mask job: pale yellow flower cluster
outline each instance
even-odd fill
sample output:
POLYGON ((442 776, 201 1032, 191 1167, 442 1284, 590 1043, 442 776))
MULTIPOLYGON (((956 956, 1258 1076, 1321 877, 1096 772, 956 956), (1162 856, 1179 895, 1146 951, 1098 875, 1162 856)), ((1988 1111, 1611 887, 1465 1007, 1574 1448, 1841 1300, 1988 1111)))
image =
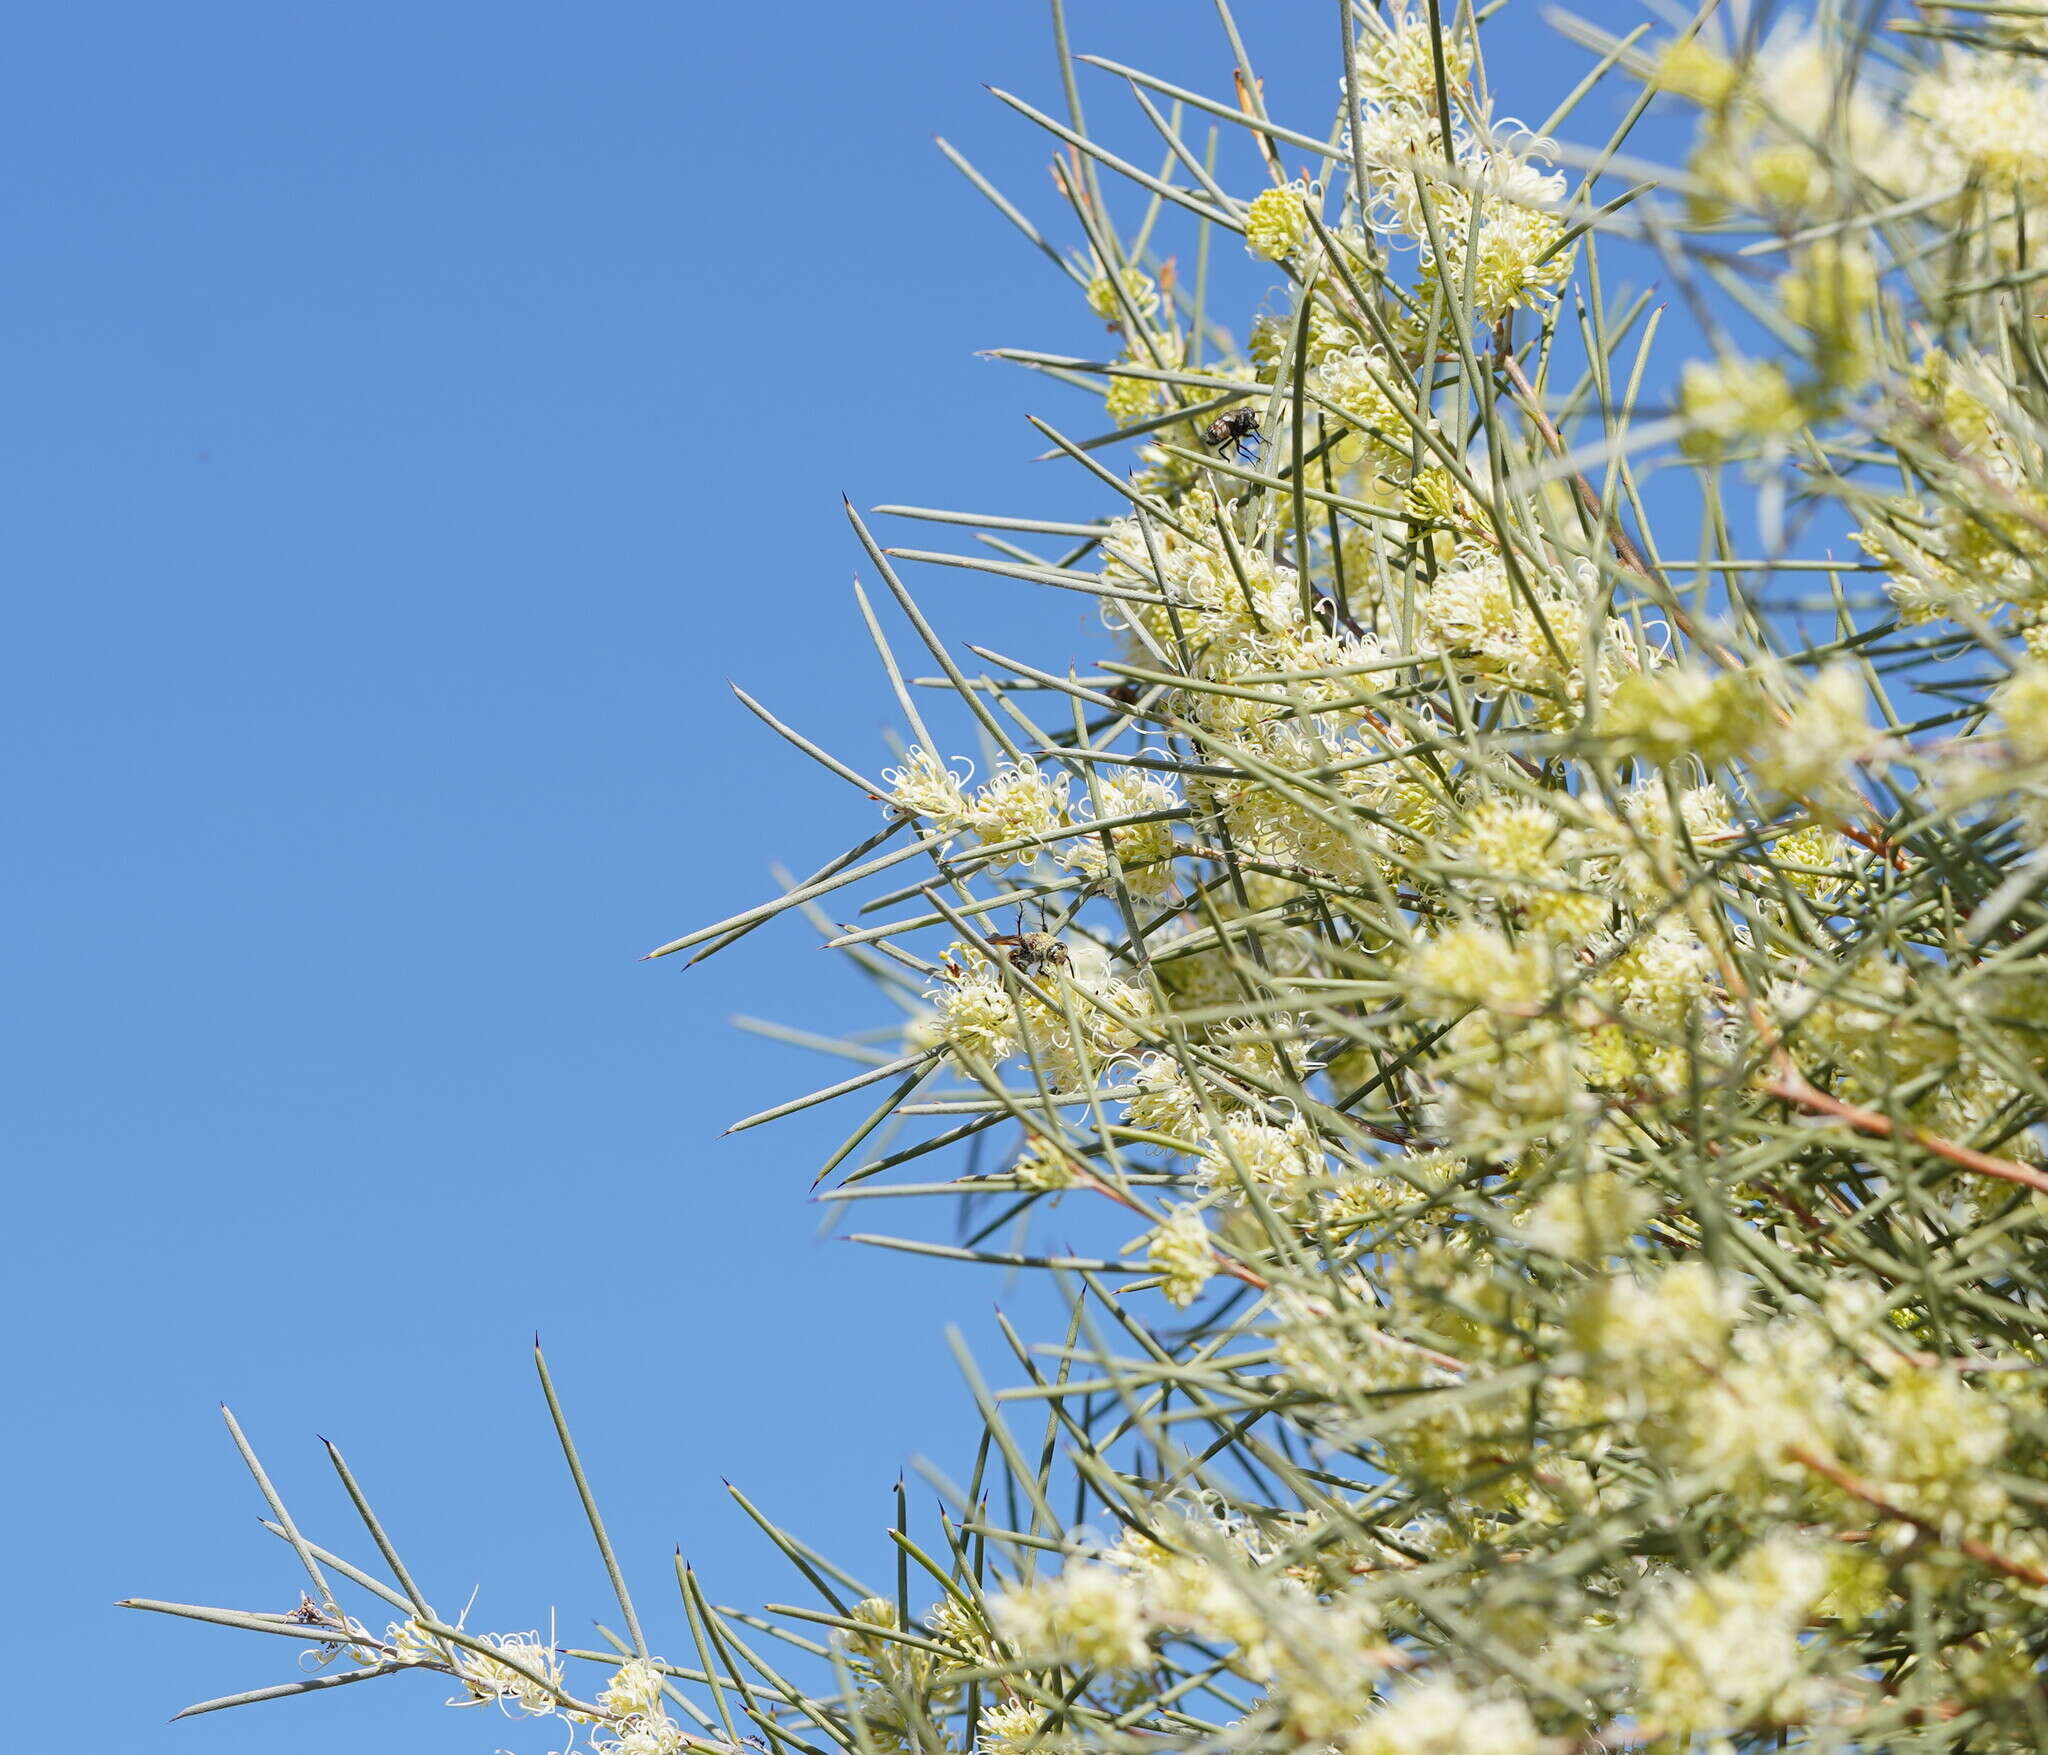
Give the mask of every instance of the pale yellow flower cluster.
POLYGON ((1827 1571, 1820 1555, 1807 1546, 1781 1536, 1755 1549, 1727 1570, 1672 1581, 1650 1593, 1630 1634, 1646 1711, 1673 1733, 1707 1731, 1752 1719, 1798 1719, 1804 1715, 1801 1634, 1808 1613, 1824 1587, 1827 1571))
POLYGON ((1384 235, 1419 249, 1424 265, 1423 305, 1436 284, 1469 297, 1472 324, 1487 328, 1518 309, 1547 305, 1570 274, 1571 258, 1564 221, 1557 211, 1564 194, 1564 178, 1535 168, 1555 150, 1544 142, 1454 108, 1450 151, 1443 142, 1436 65, 1440 52, 1452 87, 1471 69, 1471 41, 1455 28, 1435 42, 1426 16, 1403 12, 1384 19, 1370 15, 1356 65, 1363 112, 1351 121, 1359 154, 1376 175, 1372 210, 1384 235))
POLYGON ((1296 250, 1309 230, 1306 205, 1309 193, 1299 184, 1288 184, 1264 191, 1251 202, 1245 214, 1245 236, 1247 249, 1254 256, 1268 261, 1284 259, 1296 250))
POLYGON ((1363 1593, 1307 1581, 1250 1523, 1207 1506, 1169 1501, 1155 1509, 1155 1536, 1129 1529, 1113 1546, 1071 1554, 1056 1576, 1011 1584, 991 1602, 995 1626, 1019 1657, 1034 1663, 1088 1664, 1126 1672, 1151 1662, 1155 1643, 1176 1638, 1203 1640, 1225 1651, 1230 1670, 1263 1689, 1262 1708, 1300 1742, 1325 1743, 1354 1733, 1368 1718, 1389 1659, 1381 1615, 1363 1593))

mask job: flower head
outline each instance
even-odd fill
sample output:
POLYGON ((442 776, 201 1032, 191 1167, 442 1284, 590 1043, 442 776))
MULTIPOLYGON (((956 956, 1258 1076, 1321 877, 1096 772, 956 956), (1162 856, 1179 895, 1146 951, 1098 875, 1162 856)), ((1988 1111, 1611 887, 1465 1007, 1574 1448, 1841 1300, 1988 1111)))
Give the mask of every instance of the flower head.
POLYGON ((1214 1249, 1200 1209, 1190 1204, 1176 1207, 1147 1235, 1145 1260, 1148 1268, 1161 1276, 1163 1294, 1174 1305, 1184 1307, 1194 1302, 1217 1270, 1214 1249))
POLYGON ((1269 260, 1284 259, 1298 247, 1308 229, 1306 203, 1307 191, 1297 183, 1265 190, 1250 203, 1245 215, 1246 249, 1254 256, 1269 260))

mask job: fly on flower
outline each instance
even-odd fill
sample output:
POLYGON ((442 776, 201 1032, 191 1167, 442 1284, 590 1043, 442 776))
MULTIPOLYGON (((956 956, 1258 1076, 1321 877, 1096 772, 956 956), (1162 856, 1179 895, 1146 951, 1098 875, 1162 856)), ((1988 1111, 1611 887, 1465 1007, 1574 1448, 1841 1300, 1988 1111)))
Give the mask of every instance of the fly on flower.
POLYGON ((1035 979, 1050 968, 1066 968, 1070 962, 1069 952, 1056 936, 1045 931, 1020 934, 992 935, 988 942, 992 945, 1005 947, 1010 964, 1028 978, 1035 979))
POLYGON ((1009 963, 1027 979, 1036 979, 1049 969, 1069 967, 1071 959, 1067 948, 1053 933, 1043 930, 1026 933, 1022 929, 1022 910, 1020 906, 1017 933, 990 935, 988 942, 991 946, 1003 947, 1009 963))
POLYGON ((1207 447, 1239 461, 1256 458, 1259 441, 1259 415, 1254 409, 1242 406, 1224 412, 1208 425, 1203 434, 1203 443, 1207 447))

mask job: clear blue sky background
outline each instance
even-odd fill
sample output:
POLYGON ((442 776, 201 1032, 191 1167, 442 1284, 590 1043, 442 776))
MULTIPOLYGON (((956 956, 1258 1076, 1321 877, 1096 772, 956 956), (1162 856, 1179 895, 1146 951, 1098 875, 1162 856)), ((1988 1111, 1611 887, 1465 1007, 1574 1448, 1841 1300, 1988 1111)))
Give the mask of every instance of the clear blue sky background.
MULTIPOLYGON (((977 88, 988 79, 1058 107, 1044 8, 1026 0, 310 6, 197 3, 33 7, 14 16, 0 89, 11 271, 1 287, 11 716, 9 1372, 9 1735, 18 1746, 220 1755, 496 1748, 511 1727, 440 1710, 412 1679, 165 1726, 180 1704, 293 1676, 290 1645, 113 1611, 121 1594, 287 1608, 297 1587, 214 1413, 232 1402, 315 1536, 361 1550, 313 1435, 341 1442, 437 1603, 485 1628, 559 1624, 578 1643, 607 1601, 532 1381, 526 1340, 540 1329, 663 1651, 685 1655, 666 1559, 679 1541, 723 1600, 753 1603, 792 1587, 722 1493, 722 1475, 869 1566, 906 1456, 948 1457, 969 1427, 941 1332, 1002 1294, 992 1279, 821 1240, 804 1191, 838 1116, 720 1139, 726 1121, 835 1075, 827 1062, 729 1032, 735 1009, 854 1026, 878 1012, 792 925, 694 971, 635 961, 645 947, 765 895, 771 859, 808 866, 870 829, 875 810, 753 725, 723 689, 736 677, 872 769, 893 713, 846 594, 855 554, 836 499, 1091 513, 1092 490, 1030 457, 1026 408, 1093 430, 1070 394, 972 356, 989 344, 1094 349, 1102 332, 929 143, 942 131, 1051 222, 1046 143, 977 88)), ((1229 60, 1198 0, 1073 0, 1078 44, 1225 93, 1229 60)), ((944 626, 1059 666, 1096 648, 1086 608, 954 573, 923 582, 944 626)), ((1246 10, 1274 104, 1322 129, 1334 94, 1333 6, 1277 0, 1246 10)), ((1586 58, 1534 46, 1500 63, 1535 120, 1586 58)))

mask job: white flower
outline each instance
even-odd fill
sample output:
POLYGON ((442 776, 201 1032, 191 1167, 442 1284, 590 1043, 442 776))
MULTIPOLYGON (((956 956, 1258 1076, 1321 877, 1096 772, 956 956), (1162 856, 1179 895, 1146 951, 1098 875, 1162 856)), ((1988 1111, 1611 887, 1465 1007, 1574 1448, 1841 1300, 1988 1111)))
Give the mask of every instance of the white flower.
POLYGON ((1559 589, 1556 581, 1512 581, 1499 554, 1475 546, 1464 549, 1417 600, 1424 631, 1439 649, 1457 654, 1469 664, 1482 688, 1518 690, 1545 698, 1547 716, 1562 717, 1566 706, 1584 697, 1585 612, 1581 601, 1559 589))
POLYGON ((1046 1727, 1046 1716, 1040 1708, 1025 1701, 1008 1701, 983 1707, 978 1726, 977 1747, 985 1755, 1019 1755, 1041 1737, 1046 1727))
POLYGON ((1240 1115, 1224 1120, 1196 1164, 1195 1175, 1203 1187, 1228 1193, 1238 1190, 1241 1178, 1259 1187, 1269 1200, 1283 1205, 1292 1201, 1321 1167, 1322 1155, 1306 1123, 1298 1119, 1283 1127, 1240 1115))
POLYGON ((1146 1235, 1146 1265, 1162 1277, 1161 1291, 1170 1303, 1183 1308, 1193 1303, 1216 1272, 1216 1262, 1208 1231, 1199 1208, 1189 1203, 1172 1208, 1163 1222, 1146 1235))
POLYGON ((998 1632, 1022 1653, 1038 1661, 1068 1662, 1106 1669, 1130 1669, 1142 1665, 1149 1655, 1140 1595, 1132 1580, 1119 1569, 1074 1560, 1054 1579, 1012 1587, 991 1600, 991 1612, 998 1632))
POLYGON ((410 1664, 444 1661, 446 1654, 440 1644, 412 1618, 403 1622, 387 1624, 386 1644, 392 1648, 388 1657, 378 1654, 384 1661, 395 1661, 410 1664))
POLYGON ((1381 229, 1420 239, 1428 235, 1417 190, 1417 171, 1426 173, 1443 163, 1440 123, 1432 105, 1391 104, 1383 106, 1368 105, 1355 127, 1357 147, 1369 167, 1381 174, 1373 195, 1373 218, 1381 229))
POLYGON ((1308 228, 1305 188, 1298 182, 1262 191, 1250 204, 1245 215, 1245 237, 1248 253, 1266 260, 1279 260, 1291 254, 1300 243, 1308 228))
POLYGON ((1600 1170, 1581 1175, 1563 1177, 1549 1186, 1520 1223, 1520 1233, 1534 1246, 1569 1261, 1590 1263, 1624 1248, 1657 1207, 1654 1197, 1611 1171, 1600 1170))
POLYGON ((1404 10, 1383 18, 1376 11, 1359 14, 1360 37, 1356 53, 1356 77, 1369 110, 1377 104, 1423 107, 1433 105, 1437 94, 1436 63, 1440 53, 1445 65, 1445 75, 1455 87, 1471 71, 1474 50, 1470 38, 1452 29, 1439 34, 1433 30, 1427 15, 1404 10))
POLYGON ((1680 405, 1695 445, 1711 449, 1718 444, 1740 442, 1782 443, 1803 426, 1806 415, 1783 368, 1775 362, 1728 355, 1712 361, 1687 361, 1681 372, 1680 405))
POLYGON ((1712 1483, 1751 1486, 1766 1482, 1794 1482, 1803 1478, 1803 1467, 1788 1454, 1795 1445, 1830 1451, 1839 1435, 1844 1407, 1843 1385, 1831 1338, 1817 1322, 1786 1317, 1735 1333, 1728 1358, 1686 1393, 1678 1418, 1656 1428, 1651 1438, 1670 1466, 1712 1483))
POLYGON ((2048 762, 2048 664, 2031 660, 2021 663, 1993 696, 2014 760, 2028 764, 2048 762))
POLYGON ((1159 291, 1152 279, 1136 268, 1125 268, 1119 277, 1124 297, 1119 299, 1116 285, 1104 274, 1098 274, 1085 292, 1091 310, 1108 322, 1123 321, 1125 300, 1140 319, 1150 318, 1159 307, 1159 291))
POLYGON ((1493 323, 1514 308, 1546 303, 1569 278, 1572 252, 1563 246, 1565 222, 1548 209, 1565 194, 1562 175, 1538 171, 1531 159, 1554 152, 1551 142, 1524 138, 1520 151, 1475 146, 1460 166, 1468 190, 1449 207, 1453 233, 1448 278, 1461 285, 1470 255, 1474 320, 1493 323), (1479 216, 1475 231, 1471 215, 1479 216))
POLYGON ((1872 745, 1874 734, 1865 716, 1865 690, 1856 672, 1845 664, 1831 664, 1814 677, 1781 726, 1774 726, 1765 736, 1756 761, 1759 776, 1785 794, 1797 799, 1842 799, 1852 796, 1847 777, 1850 762, 1872 745))
POLYGON ((1380 447, 1383 462, 1396 467, 1407 460, 1409 426, 1391 392, 1400 377, 1383 349, 1357 347, 1331 357, 1307 374, 1312 391, 1338 409, 1380 447))
POLYGON ((610 1713, 627 1716, 651 1712, 657 1708, 663 1696, 664 1680, 662 1672, 647 1659, 636 1658, 621 1664, 604 1690, 597 1695, 597 1703, 610 1713))
POLYGON ((949 1046, 962 1052, 989 1068, 1017 1053, 1021 1040, 1016 1010, 995 966, 979 959, 964 967, 953 965, 959 973, 946 976, 925 995, 936 1006, 939 1033, 949 1046))
POLYGON ((1883 1482, 1948 1496, 1972 1486, 2002 1456, 2011 1432, 2011 1418, 1995 1398, 1965 1382, 1960 1373, 1931 1366, 1902 1366, 1876 1398, 1864 1440, 1870 1471, 1883 1482))
POLYGON ((677 1755, 687 1747, 688 1739, 682 1728, 663 1714, 649 1713, 625 1722, 609 1735, 600 1735, 592 1742, 597 1755, 677 1755))
MULTIPOLYGON (((1028 838, 1050 836, 1069 823, 1067 804, 1068 781, 1065 776, 1049 776, 1027 761, 1006 765, 975 793, 961 814, 983 845, 995 845, 1028 838)), ((1015 850, 996 864, 1028 864, 1047 849, 1028 847, 1015 850)))
POLYGON ((1799 1717, 1797 1691, 1801 1667, 1800 1630, 1826 1582, 1826 1567, 1818 1554, 1788 1536, 1773 1536, 1726 1571, 1670 1580, 1652 1591, 1632 1625, 1628 1640, 1637 1658, 1645 1715, 1679 1734, 1732 1729, 1763 1715, 1799 1717))
POLYGON ((1624 1273, 1588 1288, 1571 1317, 1574 1339, 1593 1359, 1599 1380, 1630 1391, 1669 1382, 1676 1364, 1714 1362, 1724 1355, 1741 1301, 1740 1287, 1720 1279, 1704 1262, 1691 1261, 1667 1268, 1646 1282, 1624 1273))
POLYGON ((1190 1140, 1204 1129, 1200 1099, 1179 1063, 1167 1054, 1152 1052, 1140 1057, 1135 1067, 1134 1093, 1126 1102, 1126 1120, 1131 1126, 1190 1140))
POLYGON ((2037 190, 2048 181, 2048 87, 2017 63, 1980 56, 1959 57, 1914 83, 1906 107, 1923 125, 1926 134, 1951 160, 1945 181, 1961 182, 1961 173, 1975 173, 1996 189, 2008 190, 2016 184, 2037 190))
POLYGON ((1452 926, 1422 944, 1409 959, 1402 973, 1412 983, 1411 1004, 1424 1016, 1454 1018, 1475 1005, 1507 1013, 1523 1013, 1539 1005, 1549 988, 1548 958, 1540 945, 1512 942, 1498 930, 1481 926, 1452 926))
POLYGON ((491 1647, 495 1657, 463 1648, 459 1655, 460 1673, 478 1700, 495 1700, 505 1708, 539 1716, 556 1711, 564 1673, 561 1658, 552 1646, 542 1642, 537 1632, 484 1635, 484 1643, 491 1647))
MULTIPOLYGON (((1156 900, 1173 889, 1173 820, 1163 818, 1150 822, 1130 824, 1107 831, 1120 874, 1134 896, 1156 900)), ((1145 769, 1107 773, 1097 784, 1100 816, 1104 819, 1183 809, 1182 799, 1169 780, 1145 769)), ((1107 874, 1108 858, 1099 835, 1075 837, 1056 854, 1062 863, 1097 877, 1107 874)))
POLYGON ((1696 1011, 1709 992, 1708 984, 1714 969, 1713 953, 1682 916, 1666 913, 1646 929, 1638 930, 1604 971, 1598 983, 1599 990, 1617 1004, 1624 1019, 1641 1026, 1676 1030, 1696 1011))
POLYGON ((962 826, 968 810, 964 773, 957 773, 924 747, 915 745, 906 752, 902 765, 882 770, 881 778, 890 790, 889 804, 895 809, 930 820, 933 827, 941 832, 962 826))
POLYGON ((1386 1707, 1370 1716, 1342 1740, 1343 1755, 1534 1755, 1545 1746, 1526 1707, 1518 1699, 1475 1695, 1452 1676, 1435 1676, 1403 1686, 1386 1707))
POLYGON ((1034 1139, 1011 1167, 1011 1173, 1023 1187, 1044 1192, 1055 1192, 1073 1186, 1077 1179, 1077 1170, 1074 1160, 1063 1150, 1043 1139, 1034 1139))

